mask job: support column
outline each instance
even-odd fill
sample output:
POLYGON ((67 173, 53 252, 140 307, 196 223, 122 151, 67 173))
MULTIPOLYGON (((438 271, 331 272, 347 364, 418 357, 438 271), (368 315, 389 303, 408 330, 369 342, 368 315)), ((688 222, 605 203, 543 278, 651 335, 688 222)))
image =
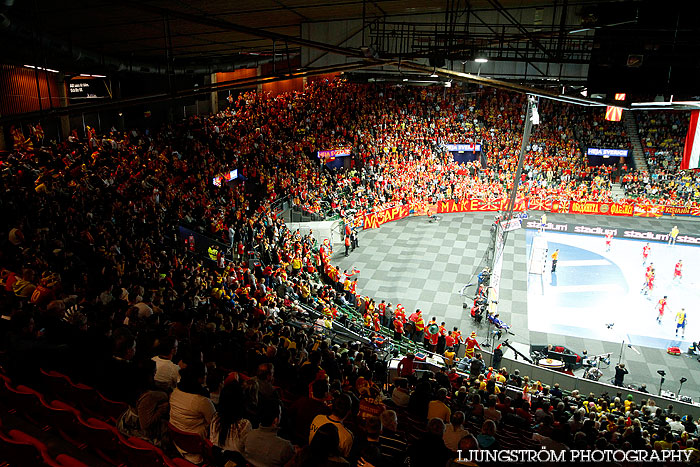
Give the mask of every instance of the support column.
MULTIPOLYGON (((215 90, 211 92, 210 100, 211 98, 211 113, 214 114, 218 113, 219 109, 218 102, 218 92, 219 91, 215 90)), ((210 80, 211 84, 216 84, 217 82, 217 74, 213 72, 210 76, 210 80)))
MULTIPOLYGON (((59 102, 59 107, 68 107, 68 100, 66 92, 65 73, 58 73, 57 83, 59 102)), ((61 139, 66 140, 70 134, 70 121, 68 115, 63 115, 59 117, 60 122, 61 139)))
POLYGON ((3 126, 1 124, 0 126, 0 150, 6 150, 7 148, 5 140, 5 130, 3 126))

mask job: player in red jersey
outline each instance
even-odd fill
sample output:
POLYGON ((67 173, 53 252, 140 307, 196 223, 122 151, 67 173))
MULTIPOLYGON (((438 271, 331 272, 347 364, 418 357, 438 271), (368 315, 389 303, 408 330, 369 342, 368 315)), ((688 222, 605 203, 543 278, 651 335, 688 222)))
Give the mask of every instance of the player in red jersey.
POLYGON ((667 304, 667 296, 664 296, 663 298, 659 300, 656 306, 656 311, 657 309, 659 313, 656 319, 659 324, 660 324, 664 314, 665 308, 667 304))
POLYGON ((652 262, 646 269, 645 277, 645 281, 641 291, 644 295, 648 295, 653 289, 653 284, 655 276, 655 271, 652 262))
POLYGON ((643 264, 646 264, 646 260, 647 261, 650 249, 650 245, 648 242, 643 248, 642 257, 643 255, 643 264))
POLYGON ((680 281, 682 278, 682 260, 680 260, 675 264, 673 280, 674 282, 677 278, 680 281))
POLYGON ((613 233, 611 230, 607 230, 605 236, 605 243, 606 247, 605 251, 608 252, 611 250, 611 242, 613 237, 613 233))

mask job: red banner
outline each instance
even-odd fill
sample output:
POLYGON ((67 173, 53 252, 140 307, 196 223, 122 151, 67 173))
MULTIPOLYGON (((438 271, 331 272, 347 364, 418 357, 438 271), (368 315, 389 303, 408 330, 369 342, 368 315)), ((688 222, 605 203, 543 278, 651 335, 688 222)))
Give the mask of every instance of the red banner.
POLYGON ((634 213, 634 206, 620 203, 592 202, 577 202, 575 201, 570 203, 569 210, 568 212, 574 214, 594 214, 605 215, 628 216, 632 216, 634 213))
MULTIPOLYGON (((658 217, 664 215, 688 215, 700 217, 700 207, 677 207, 652 204, 630 204, 607 202, 585 201, 572 201, 565 198, 544 200, 527 198, 516 201, 515 211, 523 211, 527 209, 560 213, 625 216, 658 217)), ((403 206, 387 209, 374 213, 367 214, 357 219, 363 221, 363 229, 376 228, 387 222, 401 219, 410 215, 415 216, 427 215, 435 213, 476 212, 487 212, 504 211, 508 203, 508 198, 501 198, 489 200, 474 198, 459 200, 440 200, 436 204, 422 203, 416 203, 410 206, 403 206)))
POLYGON ((667 206, 663 206, 663 214, 672 215, 694 215, 694 209, 690 207, 681 207, 667 206))
POLYGON ((401 206, 387 209, 378 212, 366 214, 364 216, 364 229, 377 228, 387 222, 398 220, 408 216, 410 211, 409 206, 401 206))

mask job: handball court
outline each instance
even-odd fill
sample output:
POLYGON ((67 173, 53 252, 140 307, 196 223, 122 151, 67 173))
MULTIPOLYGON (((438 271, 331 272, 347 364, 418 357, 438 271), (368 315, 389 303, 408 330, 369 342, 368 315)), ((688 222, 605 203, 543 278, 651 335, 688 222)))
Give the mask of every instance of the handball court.
MULTIPOLYGON (((629 371, 624 383, 638 386, 644 383, 652 394, 658 393, 659 369, 667 371, 663 389, 677 392, 681 376, 688 378, 681 392, 697 401, 700 394, 700 363, 685 354, 675 357, 666 353, 666 347, 677 344, 684 352, 690 343, 700 338, 700 246, 677 245, 669 248, 664 242, 652 241, 648 262, 653 262, 656 269, 656 285, 648 297, 640 293, 644 277, 642 250, 647 241, 613 238, 610 252, 606 252, 604 234, 590 235, 549 230, 540 235, 533 227, 540 213, 530 213, 531 217, 522 223, 524 228, 509 233, 504 250, 498 309, 502 320, 511 326, 514 335, 502 335, 524 354, 529 344, 563 345, 580 354, 585 349, 590 356, 611 353, 610 368, 603 368, 603 381, 611 381, 622 347, 622 359, 629 371), (528 274, 528 260, 533 237, 541 235, 547 240, 550 255, 557 247, 560 251, 556 275, 550 274, 551 262, 548 258, 544 275, 528 274), (684 306, 688 320, 684 339, 675 339, 675 315, 684 306), (668 294, 668 304, 661 324, 657 323, 656 301, 668 294), (673 265, 683 258, 683 278, 673 282, 673 265)), ((420 308, 426 320, 434 316, 450 329, 455 325, 465 334, 476 331, 480 342, 484 342, 488 331, 486 321, 477 326, 462 305, 466 299, 470 305, 475 290, 473 286, 467 289, 468 299, 458 294, 465 284, 474 282, 489 242, 489 230, 495 213, 454 213, 441 215, 439 223, 430 223, 426 217, 410 217, 361 232, 358 248, 346 258, 341 247, 336 250, 333 261, 343 269, 359 269, 358 293, 406 307, 407 315, 420 308)), ((567 225, 571 232, 577 224, 605 228, 668 233, 675 224, 682 235, 700 236, 700 222, 678 218, 655 219, 561 214, 549 213, 549 226, 567 225)), ((513 352, 505 349, 506 356, 513 352)))

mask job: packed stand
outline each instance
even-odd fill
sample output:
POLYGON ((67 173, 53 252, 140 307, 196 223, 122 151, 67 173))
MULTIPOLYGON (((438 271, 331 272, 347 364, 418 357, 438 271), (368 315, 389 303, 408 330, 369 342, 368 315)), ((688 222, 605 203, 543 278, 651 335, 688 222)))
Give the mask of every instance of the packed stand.
MULTIPOLYGON (((607 425, 610 402, 549 394, 546 388, 485 367, 481 355, 460 362, 469 369, 467 378, 450 369, 418 376, 405 361, 399 379, 387 387, 387 367, 374 348, 328 341, 326 329, 333 319, 350 325, 359 307, 369 326, 390 325, 406 311, 380 306, 354 289, 352 274, 332 267, 332 248, 313 236, 290 231, 270 210, 270 202, 286 195, 309 210, 320 210, 322 198, 341 213, 419 200, 504 195, 512 180, 524 108, 523 99, 499 92, 467 97, 452 91, 361 87, 336 81, 274 98, 253 93, 242 94, 231 108, 209 119, 193 118, 150 135, 136 131, 69 141, 31 153, 14 151, 3 160, 1 214, 11 228, 1 244, 3 367, 13 383, 39 387, 42 367, 68 375, 73 382, 97 389, 106 399, 127 404, 128 409, 113 420, 122 435, 142 439, 195 463, 247 462, 253 465, 401 465, 407 455, 411 466, 455 459, 455 447, 493 449, 518 442, 528 446, 557 442, 567 446, 624 444, 623 433, 640 434, 633 445, 655 441, 661 432, 633 410, 624 429, 607 425), (445 141, 489 141, 492 169, 458 168, 440 146, 445 141), (314 159, 314 151, 346 144, 358 148, 357 168, 346 177, 322 170, 314 159), (176 235, 176 226, 185 225, 229 245, 230 251, 207 258, 194 256, 176 235), (212 457, 182 449, 171 437, 192 432, 213 444, 212 457), (211 184, 211 177, 236 166, 246 180, 219 189, 211 184), (301 303, 316 309, 326 318, 314 323, 301 303), (519 395, 509 398, 502 383, 512 381, 519 395), (567 431, 557 429, 572 420, 584 420, 567 431)), ((569 196, 605 196, 604 175, 584 165, 569 133, 558 135, 572 113, 536 130, 533 137, 523 189, 569 196), (540 169, 541 144, 551 166, 540 169)), ((692 437, 672 437, 685 449, 692 437)))

